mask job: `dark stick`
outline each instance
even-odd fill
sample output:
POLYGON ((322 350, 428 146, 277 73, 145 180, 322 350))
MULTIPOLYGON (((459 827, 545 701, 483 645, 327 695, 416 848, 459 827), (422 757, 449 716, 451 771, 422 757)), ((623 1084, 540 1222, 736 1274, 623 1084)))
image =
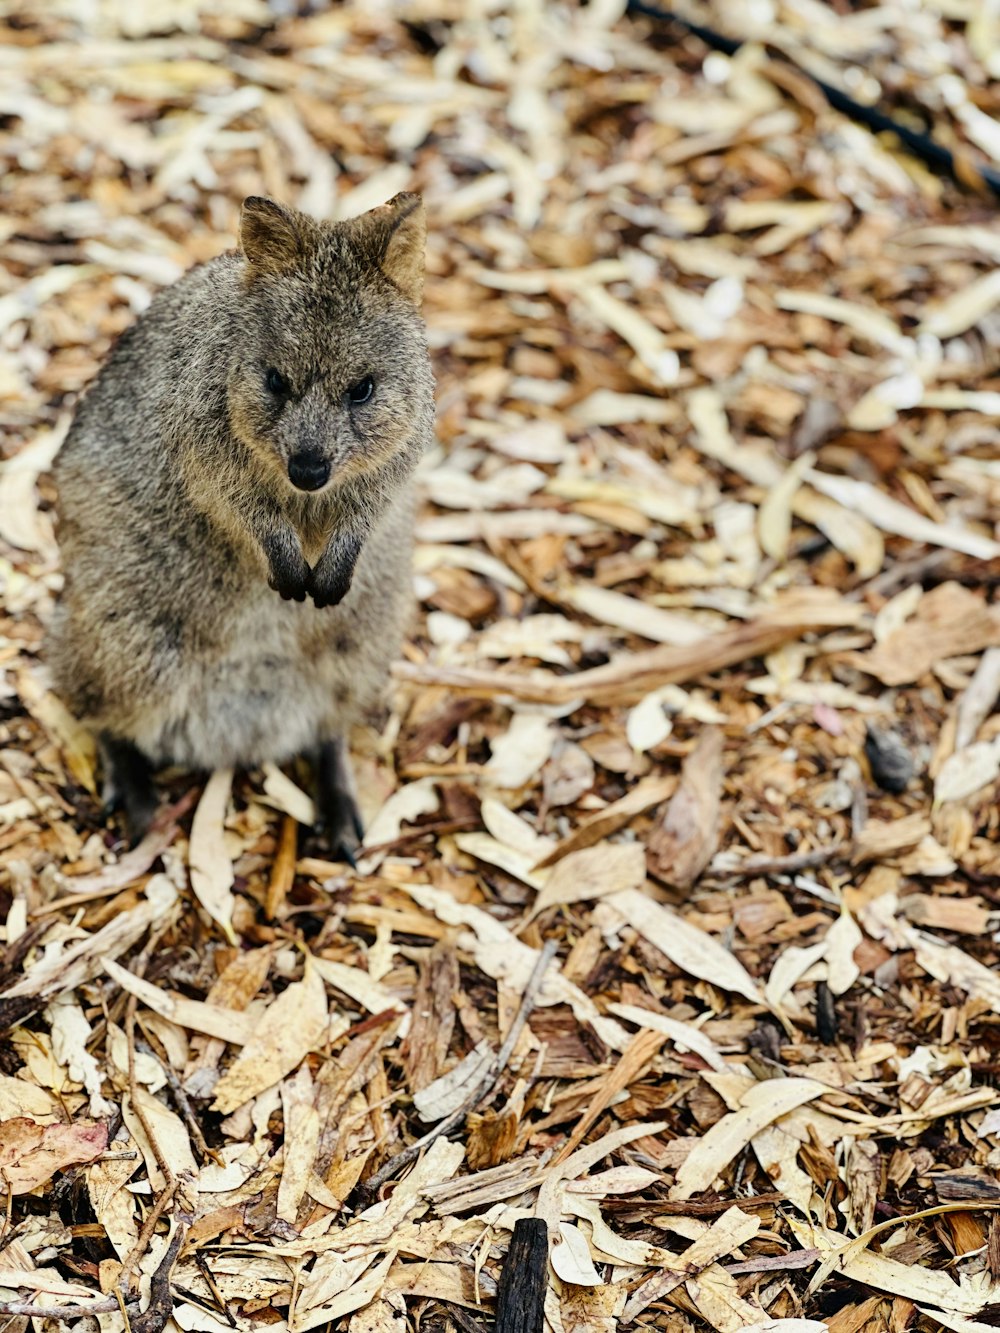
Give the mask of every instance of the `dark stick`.
POLYGON ((499 1283, 496 1308, 495 1333, 542 1333, 544 1303, 547 1284, 548 1244, 547 1225, 543 1219, 524 1218, 517 1220, 499 1283))
MULTIPOLYGON (((990 167, 974 162, 965 153, 954 153, 927 135, 914 130, 878 109, 858 102, 839 89, 818 78, 807 70, 784 57, 793 68, 810 79, 823 95, 831 107, 876 133, 890 132, 896 136, 910 152, 934 171, 949 176, 962 186, 988 190, 1000 197, 1000 173, 990 167)), ((732 56, 743 44, 645 0, 629 0, 627 12, 671 24, 685 32, 698 38, 712 49, 732 56)))

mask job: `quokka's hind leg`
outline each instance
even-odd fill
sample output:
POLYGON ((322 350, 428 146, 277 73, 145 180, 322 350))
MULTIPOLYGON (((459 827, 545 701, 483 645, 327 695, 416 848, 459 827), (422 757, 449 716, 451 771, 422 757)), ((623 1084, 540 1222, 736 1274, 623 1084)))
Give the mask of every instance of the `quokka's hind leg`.
POLYGON ((356 864, 355 854, 363 843, 364 831, 356 798, 348 750, 344 738, 338 737, 321 743, 316 758, 317 796, 317 821, 332 852, 352 866, 356 864))
POLYGON ((105 732, 98 738, 103 770, 103 799, 106 811, 110 813, 119 810, 123 811, 128 839, 134 846, 148 831, 157 812, 159 802, 153 779, 152 765, 137 747, 129 741, 105 732))

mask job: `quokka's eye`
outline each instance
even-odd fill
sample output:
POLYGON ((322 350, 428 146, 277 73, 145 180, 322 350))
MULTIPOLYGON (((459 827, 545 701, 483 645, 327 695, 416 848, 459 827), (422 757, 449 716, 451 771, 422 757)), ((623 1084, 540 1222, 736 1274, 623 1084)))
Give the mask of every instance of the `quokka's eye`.
POLYGON ((288 382, 282 374, 275 368, 271 367, 266 371, 265 378, 265 384, 268 391, 275 396, 285 396, 289 390, 289 386, 288 382))
POLYGON ((367 375, 348 388, 346 396, 351 405, 362 405, 371 398, 375 387, 374 380, 371 375, 367 375))

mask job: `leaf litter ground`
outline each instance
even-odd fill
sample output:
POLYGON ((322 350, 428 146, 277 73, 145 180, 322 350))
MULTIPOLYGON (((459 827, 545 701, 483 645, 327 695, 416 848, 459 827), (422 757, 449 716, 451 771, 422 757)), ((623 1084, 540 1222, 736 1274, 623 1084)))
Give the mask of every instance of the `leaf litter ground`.
POLYGON ((553 1242, 544 1316, 553 1331, 992 1328, 1000 1298, 997 919, 1000 615, 993 605, 1000 496, 997 241, 992 211, 831 111, 786 59, 904 117, 924 107, 940 137, 975 161, 996 161, 997 15, 986 5, 825 6, 805 0, 684 11, 747 42, 732 60, 621 14, 619 3, 346 5, 304 13, 254 0, 28 5, 14 1, 1 14, 5 269, 0 281, 0 542, 0 911, 0 1182, 0 1303, 10 1330, 47 1318, 117 1329, 486 1329, 516 1220, 542 1219, 553 1242), (133 852, 100 815, 92 745, 48 688, 42 635, 60 579, 48 473, 75 397, 154 290, 232 243, 241 197, 263 191, 325 217, 352 215, 405 187, 424 193, 432 220, 426 309, 439 387, 439 449, 427 462, 414 577, 419 609, 386 713, 353 739, 368 833, 358 874, 328 860, 313 836, 305 773, 166 775, 163 821, 133 852))

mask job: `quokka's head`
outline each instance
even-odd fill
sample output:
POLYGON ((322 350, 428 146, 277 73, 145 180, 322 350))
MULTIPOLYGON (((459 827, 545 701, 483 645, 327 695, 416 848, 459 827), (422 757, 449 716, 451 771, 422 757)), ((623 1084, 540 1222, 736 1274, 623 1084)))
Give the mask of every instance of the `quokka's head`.
POLYGON ((234 434, 279 472, 292 489, 315 493, 414 450, 415 437, 422 437, 432 414, 433 391, 424 328, 419 311, 424 274, 425 214, 420 198, 401 193, 387 204, 348 221, 326 224, 270 200, 252 196, 243 202, 239 240, 246 267, 228 384, 229 415, 234 434))

